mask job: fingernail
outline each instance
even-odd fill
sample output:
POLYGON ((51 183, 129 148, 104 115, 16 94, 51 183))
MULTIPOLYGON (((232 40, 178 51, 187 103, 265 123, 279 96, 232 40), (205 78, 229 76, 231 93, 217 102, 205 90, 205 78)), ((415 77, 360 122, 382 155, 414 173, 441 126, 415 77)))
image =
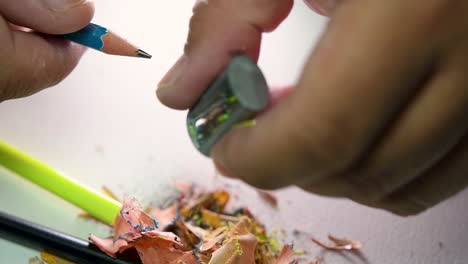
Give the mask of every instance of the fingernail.
POLYGON ((67 10, 73 8, 77 6, 88 4, 89 0, 42 0, 42 1, 45 6, 53 11, 62 11, 67 10))
POLYGON ((339 1, 337 0, 304 0, 305 3, 312 9, 318 13, 322 15, 327 16, 331 14, 336 7, 339 1))
POLYGON ((185 55, 182 55, 177 61, 161 80, 158 85, 157 91, 158 97, 162 94, 166 93, 173 89, 177 84, 178 81, 182 75, 186 67, 186 63, 187 59, 185 55))

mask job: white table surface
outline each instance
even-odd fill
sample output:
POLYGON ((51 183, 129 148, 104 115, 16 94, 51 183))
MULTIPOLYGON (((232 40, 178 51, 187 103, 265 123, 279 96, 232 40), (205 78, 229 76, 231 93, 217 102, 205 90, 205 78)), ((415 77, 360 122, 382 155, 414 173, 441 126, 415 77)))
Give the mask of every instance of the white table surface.
MULTIPOLYGON (((152 60, 145 60, 108 56, 89 50, 78 67, 63 83, 36 95, 25 99, 3 102, 0 106, 0 137, 80 181, 97 188, 105 184, 120 193, 133 195, 145 203, 163 198, 166 186, 176 179, 191 179, 202 181, 207 185, 219 184, 223 182, 215 173, 210 161, 201 156, 191 145, 184 125, 186 112, 168 110, 157 101, 154 92, 157 82, 180 54, 185 41, 193 1, 182 0, 162 1, 143 1, 101 0, 96 2, 97 11, 94 21, 110 27, 154 55, 152 60)), ((303 193, 295 189, 278 191, 280 210, 276 211, 260 201, 253 190, 242 185, 234 190, 241 198, 239 203, 248 203, 256 214, 270 226, 288 231, 298 227, 323 239, 329 233, 361 240, 365 245, 362 256, 336 254, 323 252, 311 242, 299 240, 296 245, 314 254, 324 254, 325 263, 338 264, 356 263, 387 264, 405 263, 418 264, 457 264, 468 263, 467 236, 468 232, 468 192, 464 192, 421 215, 409 218, 401 218, 382 211, 368 208, 343 200, 324 198, 303 193)), ((302 1, 297 1, 290 18, 275 32, 265 36, 259 64, 271 85, 288 84, 295 81, 306 57, 310 52, 326 21, 306 9, 302 1)), ((76 217, 79 211, 74 207, 5 170, 0 169, 0 205, 3 210, 83 238, 90 232, 105 236, 110 231, 105 227, 76 217)), ((0 239, 0 263, 26 263, 36 252, 0 239)), ((295 239, 289 235, 288 241, 295 239)))

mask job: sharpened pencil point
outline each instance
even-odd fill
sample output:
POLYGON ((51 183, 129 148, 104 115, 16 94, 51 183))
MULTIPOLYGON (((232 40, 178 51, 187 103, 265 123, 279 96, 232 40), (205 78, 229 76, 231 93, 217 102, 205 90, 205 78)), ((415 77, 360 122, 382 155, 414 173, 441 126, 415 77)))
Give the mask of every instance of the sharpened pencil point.
POLYGON ((152 55, 151 55, 144 51, 140 49, 137 50, 137 55, 140 57, 149 59, 152 58, 152 55))

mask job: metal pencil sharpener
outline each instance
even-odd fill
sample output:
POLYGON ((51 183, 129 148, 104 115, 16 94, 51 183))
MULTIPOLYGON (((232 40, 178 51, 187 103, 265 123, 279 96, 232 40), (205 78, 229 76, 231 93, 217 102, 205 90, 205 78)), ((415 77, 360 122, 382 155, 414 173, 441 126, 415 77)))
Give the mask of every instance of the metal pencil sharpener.
POLYGON ((251 59, 244 55, 239 55, 234 57, 221 75, 217 77, 196 103, 190 110, 187 117, 187 126, 190 137, 196 148, 205 156, 209 156, 212 146, 226 133, 234 126, 252 119, 257 113, 265 109, 269 102, 269 93, 266 81, 261 71, 256 64, 251 59))

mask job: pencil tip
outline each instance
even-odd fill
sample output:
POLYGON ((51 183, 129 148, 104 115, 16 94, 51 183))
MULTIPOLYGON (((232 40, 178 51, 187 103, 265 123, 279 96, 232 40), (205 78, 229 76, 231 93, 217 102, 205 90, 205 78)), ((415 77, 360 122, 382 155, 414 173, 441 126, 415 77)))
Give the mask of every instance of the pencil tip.
POLYGON ((152 55, 151 55, 144 51, 140 49, 137 50, 137 55, 140 57, 149 59, 152 58, 152 55))

